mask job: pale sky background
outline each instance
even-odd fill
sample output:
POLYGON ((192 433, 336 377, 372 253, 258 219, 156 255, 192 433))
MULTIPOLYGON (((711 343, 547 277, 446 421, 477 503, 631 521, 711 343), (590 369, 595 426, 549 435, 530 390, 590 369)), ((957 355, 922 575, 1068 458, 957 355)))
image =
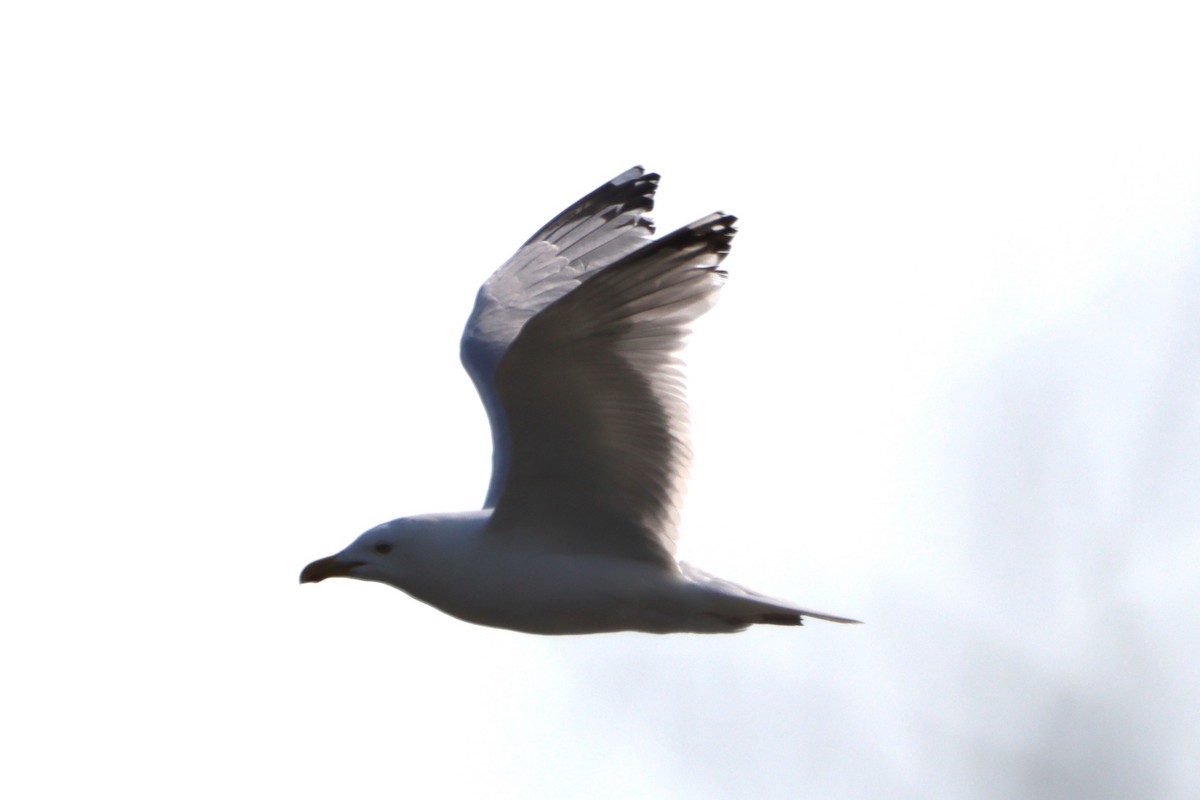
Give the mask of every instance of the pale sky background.
POLYGON ((3 576, 0 793, 7 797, 913 798, 1197 798, 1200 789, 1200 241, 1200 50, 1190 4, 734 3, 538 4, 240 3, 7 3, 0 13, 0 317, 3 576), (656 220, 664 231, 719 208, 742 217, 722 302, 699 326, 688 353, 696 459, 683 532, 684 556, 719 575, 868 624, 756 630, 734 636, 540 638, 464 625, 383 586, 341 580, 298 587, 300 567, 393 516, 474 507, 484 494, 490 453, 485 418, 456 353, 477 285, 544 221, 582 194, 637 162, 663 174, 656 220))

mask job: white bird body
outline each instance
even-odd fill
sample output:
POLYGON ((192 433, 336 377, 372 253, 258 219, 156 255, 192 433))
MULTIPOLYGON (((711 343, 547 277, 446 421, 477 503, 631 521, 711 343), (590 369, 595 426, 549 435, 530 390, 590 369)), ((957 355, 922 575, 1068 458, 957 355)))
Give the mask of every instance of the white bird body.
POLYGON ((835 621, 848 621, 759 596, 739 586, 713 578, 680 561, 678 570, 665 570, 642 561, 618 557, 555 551, 540 544, 539 538, 507 537, 488 530, 491 510, 407 517, 378 526, 336 557, 343 563, 363 560, 351 577, 387 583, 458 619, 477 624, 538 634, 578 634, 630 630, 657 633, 684 632, 728 632, 745 628, 756 616, 794 617, 797 613, 835 621), (383 541, 395 543, 386 560, 372 559, 374 545, 383 541))
POLYGON ((717 633, 737 631, 755 623, 799 625, 804 615, 843 623, 855 620, 818 613, 758 594, 679 562, 675 556, 676 524, 690 457, 679 351, 692 321, 712 305, 725 273, 718 269, 734 233, 732 216, 713 213, 659 240, 647 239, 653 228, 642 212, 650 209, 658 178, 635 167, 586 196, 543 227, 483 285, 463 336, 462 358, 480 393, 493 428, 493 474, 484 510, 401 518, 369 530, 337 555, 315 561, 301 573, 302 583, 338 576, 386 583, 462 621, 537 634, 576 634, 620 631, 717 633))

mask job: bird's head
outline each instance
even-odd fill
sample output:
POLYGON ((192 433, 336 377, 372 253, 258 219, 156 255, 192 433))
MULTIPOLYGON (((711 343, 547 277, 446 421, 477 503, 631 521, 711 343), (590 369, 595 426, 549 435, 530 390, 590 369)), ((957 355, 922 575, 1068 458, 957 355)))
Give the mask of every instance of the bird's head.
POLYGON ((402 575, 405 562, 404 552, 413 533, 407 519, 399 519, 378 526, 364 533, 339 553, 312 562, 303 569, 300 576, 300 583, 317 583, 327 578, 338 577, 394 583, 398 576, 402 575))
POLYGON ((339 553, 313 562, 305 567, 300 576, 300 583, 315 583, 331 577, 344 577, 385 583, 408 592, 418 585, 422 576, 435 575, 466 552, 485 526, 490 516, 489 510, 453 514, 436 514, 412 516, 393 520, 368 530, 339 553))

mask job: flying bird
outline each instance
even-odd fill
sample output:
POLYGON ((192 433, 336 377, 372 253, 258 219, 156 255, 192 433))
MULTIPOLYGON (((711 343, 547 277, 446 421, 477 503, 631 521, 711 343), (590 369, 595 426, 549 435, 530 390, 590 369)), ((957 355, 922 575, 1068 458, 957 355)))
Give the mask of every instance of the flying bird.
POLYGON ((711 307, 727 274, 719 267, 730 248, 736 218, 717 211, 656 240, 649 217, 659 176, 636 166, 595 190, 549 221, 482 285, 462 337, 460 354, 487 411, 493 438, 493 474, 482 510, 403 517, 370 529, 337 554, 309 563, 300 574, 302 584, 337 577, 382 582, 466 622, 538 634, 581 634, 619 631, 733 633, 755 624, 800 625, 804 616, 848 624, 857 620, 807 610, 711 575, 675 558, 677 526, 691 456, 681 363, 677 356, 693 321, 711 307))

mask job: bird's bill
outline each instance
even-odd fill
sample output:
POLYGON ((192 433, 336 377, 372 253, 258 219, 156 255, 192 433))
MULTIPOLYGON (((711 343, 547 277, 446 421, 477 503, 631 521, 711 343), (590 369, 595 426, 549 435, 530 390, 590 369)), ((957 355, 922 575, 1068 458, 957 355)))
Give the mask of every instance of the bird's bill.
POLYGON ((358 566, 362 566, 365 562, 359 561, 339 560, 337 556, 329 556, 315 561, 307 565, 302 571, 300 578, 300 583, 315 583, 331 577, 350 577, 352 570, 358 566))

